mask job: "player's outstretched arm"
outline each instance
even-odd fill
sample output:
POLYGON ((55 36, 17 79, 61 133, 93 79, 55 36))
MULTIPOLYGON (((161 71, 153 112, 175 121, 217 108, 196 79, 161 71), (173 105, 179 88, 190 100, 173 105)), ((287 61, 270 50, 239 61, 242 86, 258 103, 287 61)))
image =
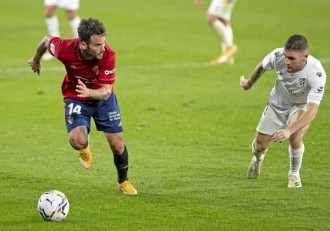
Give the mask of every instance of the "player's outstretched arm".
POLYGON ((34 73, 38 72, 37 73, 39 76, 40 74, 41 66, 40 61, 42 57, 42 56, 47 50, 48 42, 51 37, 49 36, 45 36, 39 44, 36 51, 35 55, 27 62, 28 64, 31 68, 34 73))
POLYGON ((240 85, 244 88, 242 89, 247 90, 251 89, 255 82, 257 82, 259 78, 263 75, 266 70, 263 68, 262 63, 261 61, 256 67, 253 72, 250 78, 249 79, 245 79, 245 77, 243 76, 240 77, 240 85))
POLYGON ((252 86, 249 84, 249 80, 247 78, 246 80, 244 76, 241 76, 240 79, 240 86, 243 87, 244 90, 248 90, 251 89, 252 86))

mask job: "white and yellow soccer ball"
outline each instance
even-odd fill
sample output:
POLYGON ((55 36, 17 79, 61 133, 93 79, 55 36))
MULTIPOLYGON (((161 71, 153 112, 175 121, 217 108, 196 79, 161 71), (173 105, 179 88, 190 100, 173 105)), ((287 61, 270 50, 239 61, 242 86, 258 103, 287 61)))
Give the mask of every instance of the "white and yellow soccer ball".
POLYGON ((37 208, 40 215, 44 220, 49 221, 61 221, 66 218, 69 212, 69 202, 66 196, 61 192, 57 190, 50 190, 48 191, 43 193, 39 199, 37 208))

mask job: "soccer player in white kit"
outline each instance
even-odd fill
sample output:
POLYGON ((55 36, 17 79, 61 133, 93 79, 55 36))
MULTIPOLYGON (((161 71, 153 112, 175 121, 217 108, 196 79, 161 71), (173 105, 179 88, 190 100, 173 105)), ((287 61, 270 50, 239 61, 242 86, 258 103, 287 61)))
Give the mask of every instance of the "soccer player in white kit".
MULTIPOLYGON (((49 35, 53 37, 60 37, 59 21, 57 16, 56 15, 56 11, 57 7, 65 9, 67 18, 70 24, 71 30, 72 30, 72 34, 74 38, 78 38, 78 33, 77 29, 81 20, 78 14, 79 4, 80 4, 79 0, 44 0, 44 7, 45 11, 46 23, 48 34, 49 35)), ((43 60, 49 60, 53 58, 53 56, 48 53, 47 53, 43 56, 43 60)))
MULTIPOLYGON (((237 52, 237 47, 233 41, 233 33, 232 28, 230 23, 231 19, 232 10, 235 4, 236 0, 212 0, 207 12, 207 21, 210 26, 215 30, 220 39, 220 44, 221 52, 220 56, 210 62, 213 64, 234 63, 233 55, 237 52)), ((194 0, 195 4, 199 5, 203 3, 203 0, 194 0)))
POLYGON ((262 163, 269 146, 273 142, 282 142, 289 139, 289 146, 288 150, 290 159, 290 169, 288 175, 288 188, 300 188, 302 185, 299 173, 302 163, 304 148, 303 137, 317 113, 319 105, 323 97, 326 79, 326 74, 319 60, 308 54, 308 43, 306 38, 301 35, 297 34, 291 36, 286 42, 284 48, 277 48, 265 57, 257 66, 249 79, 245 79, 243 75, 240 78, 240 84, 244 90, 249 90, 264 73, 269 70, 275 70, 277 74, 274 88, 272 89, 268 103, 263 113, 258 126, 256 136, 252 143, 252 150, 253 156, 248 169, 248 178, 252 179, 256 179, 260 173, 262 163))

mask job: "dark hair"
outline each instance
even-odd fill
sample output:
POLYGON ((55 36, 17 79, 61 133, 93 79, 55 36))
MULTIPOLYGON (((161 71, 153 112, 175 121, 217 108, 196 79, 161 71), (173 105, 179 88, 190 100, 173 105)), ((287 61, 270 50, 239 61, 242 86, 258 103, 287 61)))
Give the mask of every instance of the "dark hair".
POLYGON ((78 29, 78 33, 80 41, 83 41, 87 43, 88 44, 90 43, 90 39, 92 35, 105 35, 106 30, 102 23, 102 22, 96 19, 90 18, 88 19, 82 19, 79 25, 78 29))
POLYGON ((303 51, 308 49, 308 44, 307 39, 303 36, 299 34, 295 34, 290 37, 289 38, 286 42, 285 45, 285 49, 290 50, 303 51))

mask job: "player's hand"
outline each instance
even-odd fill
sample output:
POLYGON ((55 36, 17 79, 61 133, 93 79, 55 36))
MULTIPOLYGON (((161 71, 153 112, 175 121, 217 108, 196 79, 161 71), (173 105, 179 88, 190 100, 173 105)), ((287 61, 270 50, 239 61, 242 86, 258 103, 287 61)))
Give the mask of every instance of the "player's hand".
POLYGON ((41 66, 40 62, 36 62, 33 56, 30 60, 28 60, 27 64, 28 62, 28 64, 31 68, 34 73, 36 73, 36 71, 39 76, 40 74, 41 66))
POLYGON ((244 79, 246 78, 243 76, 241 76, 240 79, 240 86, 243 87, 244 90, 248 90, 251 89, 251 85, 248 83, 248 79, 244 79))
POLYGON ((287 129, 278 129, 280 130, 276 130, 273 134, 272 137, 272 141, 277 142, 277 141, 279 142, 283 142, 288 139, 289 139, 290 135, 291 137, 291 132, 287 129))
POLYGON ((90 92, 89 90, 83 82, 79 79, 78 80, 78 85, 76 85, 76 92, 79 94, 76 96, 80 97, 84 97, 85 98, 90 97, 90 92))

